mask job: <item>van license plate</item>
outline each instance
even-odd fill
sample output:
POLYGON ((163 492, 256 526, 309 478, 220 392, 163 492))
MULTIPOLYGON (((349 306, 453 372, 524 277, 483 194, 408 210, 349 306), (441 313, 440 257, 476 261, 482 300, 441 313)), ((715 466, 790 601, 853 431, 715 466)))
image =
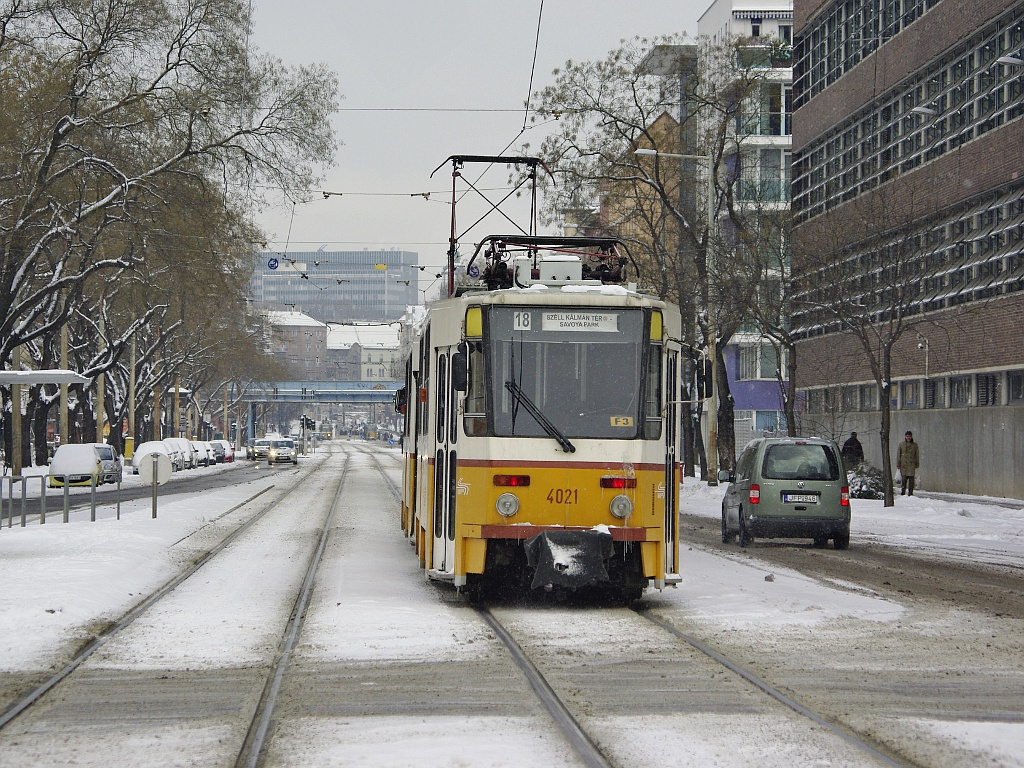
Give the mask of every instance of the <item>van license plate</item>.
POLYGON ((784 502, 789 503, 817 503, 818 499, 817 495, 813 494, 787 494, 789 493, 783 495, 784 502))

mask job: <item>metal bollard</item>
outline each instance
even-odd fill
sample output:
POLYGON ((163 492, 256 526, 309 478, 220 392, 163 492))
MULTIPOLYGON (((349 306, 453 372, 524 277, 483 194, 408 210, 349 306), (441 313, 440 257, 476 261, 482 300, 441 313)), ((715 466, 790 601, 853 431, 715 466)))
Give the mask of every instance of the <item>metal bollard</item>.
POLYGON ((63 513, 63 523, 69 523, 69 497, 70 489, 65 477, 63 485, 64 502, 63 513))
POLYGON ((92 475, 90 483, 90 507, 91 505, 90 519, 92 522, 96 522, 96 489, 98 482, 98 475, 92 475))
POLYGON ((45 524, 46 522, 47 501, 46 488, 47 479, 45 475, 39 476, 40 481, 40 524, 45 524))
POLYGON ((21 527, 26 527, 27 523, 27 511, 26 507, 27 501, 27 484, 26 479, 23 475, 20 479, 21 485, 21 527))

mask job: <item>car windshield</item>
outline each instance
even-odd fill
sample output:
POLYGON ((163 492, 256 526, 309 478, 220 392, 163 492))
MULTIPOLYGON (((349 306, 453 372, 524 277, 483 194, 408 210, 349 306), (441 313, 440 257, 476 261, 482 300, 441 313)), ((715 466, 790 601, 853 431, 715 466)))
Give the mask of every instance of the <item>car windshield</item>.
POLYGON ((98 446, 96 450, 100 458, 104 460, 113 460, 114 458, 113 451, 111 447, 107 446, 98 446))
POLYGON ((806 481, 821 480, 835 481, 840 478, 840 470, 837 458, 827 444, 787 443, 769 446, 763 462, 762 477, 769 479, 800 480, 806 481))
POLYGON ((271 443, 272 447, 277 448, 289 448, 293 446, 290 440, 276 440, 271 443))
POLYGON ((271 441, 263 439, 260 439, 255 441, 254 445, 257 446, 264 447, 269 446, 271 441))

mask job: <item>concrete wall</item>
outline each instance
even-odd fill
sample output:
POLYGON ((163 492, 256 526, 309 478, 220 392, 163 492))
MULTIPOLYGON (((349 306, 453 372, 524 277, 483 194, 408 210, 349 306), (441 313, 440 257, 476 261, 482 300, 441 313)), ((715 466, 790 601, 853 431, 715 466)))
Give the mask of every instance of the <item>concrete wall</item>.
MULTIPOLYGON (((1024 406, 1015 406, 930 410, 914 410, 894 411, 890 440, 893 462, 899 443, 908 429, 912 431, 921 451, 921 466, 918 486, 924 490, 1019 499, 1024 499, 1024 406)), ((841 445, 855 430, 864 448, 866 461, 877 467, 881 467, 881 447, 879 437, 880 413, 843 414, 840 434, 831 435, 813 425, 813 416, 805 415, 802 432, 806 435, 833 436, 841 445)))

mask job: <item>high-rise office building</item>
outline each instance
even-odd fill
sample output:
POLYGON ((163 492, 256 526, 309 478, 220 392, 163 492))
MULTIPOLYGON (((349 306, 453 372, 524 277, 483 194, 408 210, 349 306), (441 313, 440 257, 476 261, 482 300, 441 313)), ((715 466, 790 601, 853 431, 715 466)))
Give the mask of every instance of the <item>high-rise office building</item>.
POLYGON ((407 307, 418 302, 418 253, 392 250, 329 251, 322 249, 314 252, 263 253, 253 278, 252 297, 256 303, 273 309, 300 311, 322 322, 335 321, 387 321, 401 319, 407 307))

